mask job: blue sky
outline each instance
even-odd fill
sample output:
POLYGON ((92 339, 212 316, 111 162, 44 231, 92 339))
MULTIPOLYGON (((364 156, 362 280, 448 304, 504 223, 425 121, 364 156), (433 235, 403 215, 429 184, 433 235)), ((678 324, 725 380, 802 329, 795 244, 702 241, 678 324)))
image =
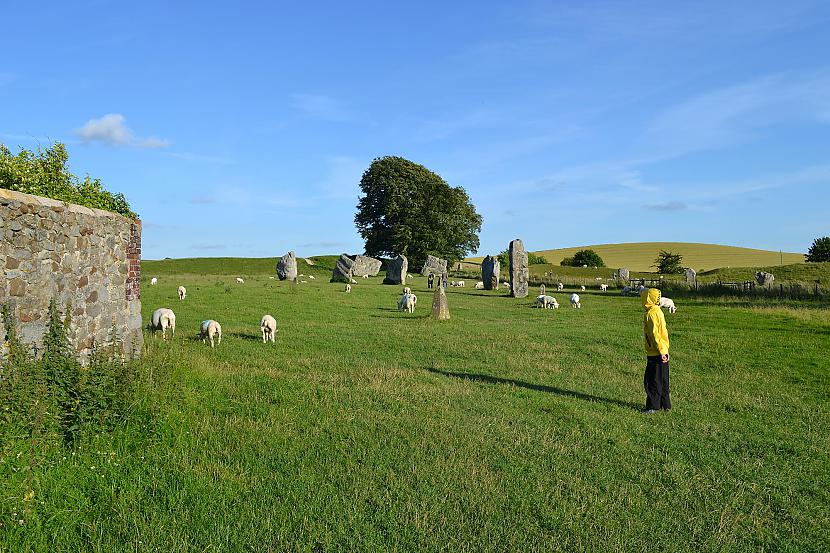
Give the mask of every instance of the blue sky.
POLYGON ((292 248, 300 255, 363 251, 353 223, 360 176, 374 157, 397 154, 424 165, 467 190, 484 219, 480 253, 495 253, 517 236, 531 249, 619 242, 654 241, 706 242, 805 252, 814 238, 830 234, 830 5, 822 0, 703 2, 353 2, 63 2, 7 5, 0 42, 0 141, 14 149, 63 140, 68 145, 72 171, 100 178, 111 190, 124 192, 144 222, 144 257, 227 256, 277 256, 292 248))

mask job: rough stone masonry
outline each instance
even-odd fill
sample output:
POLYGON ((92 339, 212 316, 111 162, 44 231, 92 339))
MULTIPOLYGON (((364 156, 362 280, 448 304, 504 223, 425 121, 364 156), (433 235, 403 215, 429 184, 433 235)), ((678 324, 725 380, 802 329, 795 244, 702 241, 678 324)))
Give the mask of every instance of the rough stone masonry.
MULTIPOLYGON (((92 353, 93 347, 109 342, 113 328, 122 344, 122 352, 127 356, 140 355, 143 343, 140 288, 141 223, 113 213, 0 188, 0 303, 9 304, 16 318, 21 339, 39 352, 48 316, 48 306, 51 299, 55 299, 62 314, 71 308, 71 325, 67 335, 83 361, 92 353)), ((0 331, 4 337, 6 332, 0 321, 0 331)))

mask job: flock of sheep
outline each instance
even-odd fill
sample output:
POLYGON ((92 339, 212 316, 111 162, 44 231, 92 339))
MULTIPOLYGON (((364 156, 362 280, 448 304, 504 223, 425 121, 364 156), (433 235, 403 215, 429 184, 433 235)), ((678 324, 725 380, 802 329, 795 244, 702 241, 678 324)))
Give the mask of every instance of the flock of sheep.
MULTIPOLYGON (((176 316, 172 309, 166 308, 157 308, 151 318, 150 328, 152 332, 162 331, 162 338, 166 340, 168 330, 170 331, 171 339, 175 336, 176 316)), ((221 344, 222 334, 222 327, 217 321, 209 319, 201 322, 199 335, 205 345, 209 340, 211 348, 221 344)), ((275 318, 268 313, 260 319, 260 327, 263 343, 275 343, 275 335, 278 330, 275 318)), ((178 286, 177 293, 180 300, 186 299, 187 291, 184 286, 178 286)), ((156 285, 158 280, 155 276, 150 281, 150 285, 156 285)), ((244 279, 237 277, 236 282, 244 285, 244 279)))
MULTIPOLYGON (((176 319, 175 313, 169 308, 159 308, 154 311, 149 328, 154 332, 161 330, 163 339, 167 339, 167 331, 170 330, 171 338, 175 335, 176 319)), ((205 345, 209 341, 212 348, 221 344, 222 330, 221 326, 217 321, 210 319, 201 322, 199 335, 205 345)), ((271 342, 275 344, 275 335, 277 331, 275 318, 268 313, 261 318, 260 325, 263 343, 271 342)), ((414 313, 417 303, 417 297, 409 287, 404 287, 397 305, 399 311, 414 313)), ((558 300, 553 296, 546 294, 544 285, 540 285, 540 293, 536 298, 534 306, 539 308, 550 309, 559 309, 558 300)), ((660 308, 666 308, 671 313, 675 313, 677 308, 673 300, 666 297, 660 297, 660 308)), ((639 295, 646 287, 642 285, 636 287, 626 286, 621 289, 621 295, 639 295)), ((581 309, 581 299, 577 293, 572 293, 569 298, 572 308, 581 309)), ((177 293, 180 300, 185 300, 188 292, 184 286, 178 286, 177 293)), ((465 281, 452 281, 448 284, 453 287, 465 287, 465 281)), ((351 292, 351 284, 357 284, 353 278, 350 283, 345 284, 345 292, 351 292)), ((559 281, 556 285, 557 291, 564 291, 564 284, 559 281)), ((484 283, 480 281, 475 284, 475 289, 484 289, 484 283)), ((599 284, 599 290, 607 292, 608 284, 599 284)), ((154 277, 150 280, 150 285, 157 285, 158 279, 154 277)), ((237 277, 235 281, 239 284, 244 284, 244 279, 237 277)), ((585 291, 586 287, 582 285, 579 290, 585 291)), ((509 288, 509 283, 503 282, 502 284, 509 288)), ((310 274, 307 278, 314 279, 310 274)))

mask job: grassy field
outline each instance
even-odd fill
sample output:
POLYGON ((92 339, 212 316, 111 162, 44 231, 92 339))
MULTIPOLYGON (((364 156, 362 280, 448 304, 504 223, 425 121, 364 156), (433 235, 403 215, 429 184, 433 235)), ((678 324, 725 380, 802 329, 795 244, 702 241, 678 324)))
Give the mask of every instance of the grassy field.
MULTIPOLYGON (((683 255, 683 264, 699 271, 723 267, 777 266, 781 264, 791 264, 804 262, 804 254, 762 250, 711 244, 667 242, 649 242, 642 243, 604 244, 545 250, 534 252, 545 257, 552 265, 558 265, 563 258, 572 256, 578 251, 584 249, 592 249, 598 253, 608 267, 614 268, 627 267, 634 271, 654 271, 653 264, 660 250, 666 250, 683 255)), ((470 262, 476 260, 480 262, 481 258, 470 258, 470 262)))
POLYGON ((154 308, 167 305, 178 313, 175 340, 147 339, 133 418, 114 433, 92 436, 75 450, 54 453, 46 463, 31 464, 33 442, 21 439, 4 442, 0 466, 0 551, 526 551, 549 550, 636 551, 825 551, 830 550, 830 383, 826 348, 830 340, 830 311, 796 303, 689 301, 668 317, 672 343, 672 412, 642 416, 642 313, 637 299, 593 292, 581 293, 583 309, 536 310, 530 302, 467 288, 448 291, 452 320, 440 323, 427 319, 431 297, 421 277, 412 284, 420 300, 413 316, 394 310, 400 289, 361 278, 350 294, 328 281, 326 262, 299 270, 319 278, 299 286, 269 279, 274 260, 249 261, 145 262, 144 275, 159 275, 159 285, 141 290, 145 321, 154 308), (214 351, 195 338, 200 320, 220 320, 226 335, 214 351), (280 327, 275 346, 260 343, 258 322, 263 313, 273 313, 280 327), (180 303, 175 294, 179 283, 188 287, 188 298, 180 303))

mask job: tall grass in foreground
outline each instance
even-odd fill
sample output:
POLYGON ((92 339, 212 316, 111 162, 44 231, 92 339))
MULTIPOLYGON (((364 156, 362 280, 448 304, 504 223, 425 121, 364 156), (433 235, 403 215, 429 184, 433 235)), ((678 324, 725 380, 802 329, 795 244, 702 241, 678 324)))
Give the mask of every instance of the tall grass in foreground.
POLYGON ((70 448, 53 448, 33 465, 24 462, 31 440, 4 441, 0 467, 1 547, 13 551, 528 551, 551 550, 634 551, 826 551, 830 546, 830 435, 830 384, 826 351, 830 330, 828 309, 803 309, 804 302, 768 300, 759 308, 750 300, 690 299, 678 302, 679 313, 667 316, 672 343, 673 411, 653 416, 638 413, 643 401, 642 311, 638 299, 591 291, 581 292, 583 309, 533 310, 532 299, 518 300, 493 292, 451 288, 448 292, 452 320, 438 323, 427 318, 430 296, 423 277, 410 283, 420 301, 414 315, 395 311, 399 288, 361 279, 348 294, 324 281, 325 269, 303 267, 319 278, 306 284, 279 283, 263 275, 245 275, 245 285, 235 285, 233 276, 181 272, 143 290, 144 317, 158 306, 172 307, 178 315, 175 340, 147 337, 145 358, 135 365, 137 404, 112 431, 86 434, 70 448), (220 321, 226 336, 214 350, 197 340, 199 322, 209 317, 220 321), (260 343, 258 322, 263 313, 274 314, 280 328, 275 346, 260 343), (29 506, 23 525, 12 523, 12 509, 29 506), (179 283, 189 288, 185 302, 175 297, 179 283))

